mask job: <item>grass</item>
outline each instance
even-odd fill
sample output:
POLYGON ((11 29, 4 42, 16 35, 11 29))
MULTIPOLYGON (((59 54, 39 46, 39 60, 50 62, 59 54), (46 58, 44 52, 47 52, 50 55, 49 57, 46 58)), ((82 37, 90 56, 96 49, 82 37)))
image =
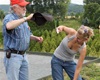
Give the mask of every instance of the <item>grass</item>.
MULTIPOLYGON (((82 68, 81 73, 80 73, 82 77, 86 80, 100 80, 100 64, 98 67, 96 63, 91 63, 93 64, 90 64, 82 68)), ((64 80, 70 80, 67 74, 64 72, 64 80)), ((50 76, 48 77, 41 80, 52 80, 52 77, 50 76)))
POLYGON ((0 19, 0 33, 2 30, 2 21, 0 19))
POLYGON ((79 20, 71 19, 67 19, 63 21, 59 21, 61 22, 58 24, 62 25, 65 25, 72 28, 77 29, 81 26, 81 24, 79 20))
MULTIPOLYGON (((2 43, 2 40, 0 35, 0 49, 2 49, 3 48, 3 43, 2 43)), ((0 33, 2 32, 2 21, 0 20, 0 33)), ((0 34, 1 35, 1 34, 0 34)))
POLYGON ((83 68, 81 73, 86 80, 100 80, 100 66, 96 66, 98 65, 95 63, 93 64, 89 64, 88 66, 84 67, 83 68))

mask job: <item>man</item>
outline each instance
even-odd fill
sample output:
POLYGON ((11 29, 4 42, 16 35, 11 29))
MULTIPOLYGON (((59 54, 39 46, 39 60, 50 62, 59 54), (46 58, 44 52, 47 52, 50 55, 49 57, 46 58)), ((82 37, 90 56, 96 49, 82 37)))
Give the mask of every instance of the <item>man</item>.
POLYGON ((43 38, 41 37, 35 36, 31 34, 33 33, 30 33, 30 29, 28 25, 27 20, 30 20, 32 18, 33 14, 31 14, 27 17, 25 17, 26 11, 26 6, 30 3, 23 0, 10 0, 10 2, 12 13, 6 15, 3 22, 3 29, 4 45, 4 49, 6 52, 6 54, 4 58, 4 63, 6 71, 7 77, 8 80, 29 80, 28 77, 28 62, 27 57, 25 51, 28 49, 29 45, 30 39, 33 40, 37 41, 41 43, 43 40, 43 38))

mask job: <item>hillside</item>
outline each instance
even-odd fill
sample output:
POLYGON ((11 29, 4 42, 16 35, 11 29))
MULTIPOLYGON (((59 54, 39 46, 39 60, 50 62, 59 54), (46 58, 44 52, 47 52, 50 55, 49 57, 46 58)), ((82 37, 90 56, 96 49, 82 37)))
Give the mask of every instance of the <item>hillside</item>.
POLYGON ((82 13, 84 10, 83 5, 71 4, 73 3, 69 4, 68 10, 68 14, 73 13, 82 13))
POLYGON ((6 13, 9 12, 9 7, 11 6, 7 5, 0 5, 0 10, 2 10, 6 13))
MULTIPOLYGON (((83 6, 84 5, 71 4, 73 3, 69 4, 68 10, 68 14, 73 13, 71 12, 76 13, 80 13, 84 11, 83 6)), ((5 12, 7 13, 9 11, 9 7, 11 6, 8 5, 0 5, 0 9, 1 9, 5 12)))

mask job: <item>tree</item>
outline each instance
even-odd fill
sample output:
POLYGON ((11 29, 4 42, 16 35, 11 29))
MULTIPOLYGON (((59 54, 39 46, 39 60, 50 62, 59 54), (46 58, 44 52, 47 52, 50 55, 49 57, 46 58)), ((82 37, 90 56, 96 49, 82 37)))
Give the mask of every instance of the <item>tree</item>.
POLYGON ((100 8, 98 9, 97 9, 94 15, 95 15, 93 18, 93 20, 95 21, 95 25, 97 29, 100 24, 100 8))
POLYGON ((3 19, 5 15, 3 11, 1 9, 0 12, 0 20, 4 20, 3 19))
POLYGON ((100 0, 84 0, 84 2, 85 4, 96 3, 100 4, 100 0))
POLYGON ((73 18, 74 18, 75 15, 74 12, 71 12, 70 14, 72 19, 73 18))
POLYGON ((98 3, 91 3, 86 5, 84 7, 85 10, 84 10, 84 16, 83 17, 84 17, 84 20, 87 17, 89 21, 89 26, 93 26, 93 27, 96 27, 96 22, 95 22, 97 19, 95 16, 96 16, 97 13, 96 14, 95 13, 100 8, 100 5, 98 3), (95 18, 94 18, 95 17, 95 18))
POLYGON ((67 12, 68 4, 70 0, 28 0, 31 2, 31 6, 30 4, 27 8, 29 12, 34 12, 32 13, 36 12, 45 13, 43 12, 48 13, 49 13, 55 16, 61 16, 61 18, 64 18, 67 12))
POLYGON ((87 17, 86 16, 84 20, 83 18, 82 24, 86 26, 90 25, 89 24, 89 21, 87 17))

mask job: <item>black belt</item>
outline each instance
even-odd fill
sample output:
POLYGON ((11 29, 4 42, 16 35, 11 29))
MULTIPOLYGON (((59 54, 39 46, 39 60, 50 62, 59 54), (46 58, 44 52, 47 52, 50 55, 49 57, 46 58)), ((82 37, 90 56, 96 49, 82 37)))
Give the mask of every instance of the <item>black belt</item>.
POLYGON ((25 52, 26 51, 19 51, 15 50, 11 50, 10 49, 11 53, 23 55, 25 52))

